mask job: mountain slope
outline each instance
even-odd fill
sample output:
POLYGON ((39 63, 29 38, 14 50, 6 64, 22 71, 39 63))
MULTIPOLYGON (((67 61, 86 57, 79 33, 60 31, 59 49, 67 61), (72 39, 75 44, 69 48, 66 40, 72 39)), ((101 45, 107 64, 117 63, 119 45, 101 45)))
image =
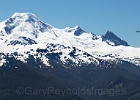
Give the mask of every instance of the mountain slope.
POLYGON ((68 89, 66 85, 64 84, 59 80, 58 79, 47 72, 44 72, 44 71, 37 68, 38 69, 34 69, 34 67, 32 67, 22 63, 22 62, 10 58, 9 61, 13 63, 14 64, 12 65, 17 67, 15 68, 11 66, 10 68, 8 67, 1 67, 0 70, 0 81, 1 79, 0 88, 0 99, 3 100, 32 100, 30 99, 37 100, 84 100, 78 96, 77 95, 66 92, 61 92, 68 89))
POLYGON ((41 99, 44 100, 48 99, 51 100, 82 100, 80 97, 84 98, 84 100, 92 100, 94 97, 94 100, 125 100, 132 100, 138 98, 139 100, 140 96, 139 94, 140 92, 140 86, 139 88, 140 80, 140 76, 138 76, 134 74, 129 72, 121 67, 118 66, 114 68, 100 69, 94 69, 93 70, 94 66, 86 66, 84 65, 78 68, 73 67, 75 68, 69 69, 65 68, 60 64, 57 63, 52 66, 54 66, 53 70, 52 68, 45 69, 47 68, 35 68, 35 66, 28 66, 28 64, 25 64, 13 58, 8 58, 10 59, 6 59, 10 62, 5 67, 1 67, 0 70, 0 78, 2 81, 0 84, 0 98, 3 99, 7 99, 12 98, 15 100, 20 98, 20 100, 27 100, 32 98, 35 100, 41 99), (33 92, 33 89, 45 89, 49 87, 54 87, 61 90, 66 90, 65 93, 67 93, 63 96, 55 94, 53 95, 46 94, 45 97, 40 94, 38 92, 34 95, 35 94, 27 94, 31 92, 29 90, 28 92, 24 94, 19 94, 21 93, 20 92, 16 90, 20 87, 24 87, 22 88, 26 89, 26 87, 33 92), (66 91, 68 90, 69 92, 66 91))

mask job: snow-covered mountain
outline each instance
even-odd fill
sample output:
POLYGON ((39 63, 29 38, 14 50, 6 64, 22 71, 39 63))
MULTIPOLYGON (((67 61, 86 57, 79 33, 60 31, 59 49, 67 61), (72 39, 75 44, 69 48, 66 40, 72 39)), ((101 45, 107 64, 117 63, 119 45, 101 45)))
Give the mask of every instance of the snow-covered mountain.
MULTIPOLYGON (((0 48, 1 46, 0 53, 0 66, 4 66, 8 63, 7 56, 8 58, 12 57, 25 63, 29 63, 28 62, 31 56, 33 58, 35 62, 38 60, 46 66, 50 66, 53 67, 51 62, 51 58, 52 60, 57 59, 56 63, 59 61, 66 68, 73 65, 74 66, 80 66, 83 64, 91 64, 98 65, 102 62, 109 62, 108 64, 103 67, 107 67, 114 63, 117 64, 117 63, 121 63, 124 61, 140 66, 140 48, 136 48, 128 45, 129 44, 125 41, 116 36, 113 32, 109 31, 107 31, 104 35, 100 36, 97 36, 93 33, 88 33, 82 29, 78 26, 71 28, 72 27, 67 27, 63 29, 59 29, 52 26, 42 21, 33 14, 31 13, 15 13, 12 17, 0 23, 0 48)), ((42 67, 41 64, 40 67, 42 67)))

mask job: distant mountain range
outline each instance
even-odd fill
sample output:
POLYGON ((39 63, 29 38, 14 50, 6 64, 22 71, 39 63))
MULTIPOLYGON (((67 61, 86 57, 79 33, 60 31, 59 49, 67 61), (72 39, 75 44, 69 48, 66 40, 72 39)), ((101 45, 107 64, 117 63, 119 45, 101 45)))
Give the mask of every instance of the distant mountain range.
MULTIPOLYGON (((49 74, 51 77, 55 77, 57 82, 61 81, 64 87, 75 88, 79 86, 82 87, 91 88, 93 85, 93 83, 96 83, 96 88, 105 88, 106 85, 108 89, 114 89, 115 85, 124 84, 124 88, 129 92, 126 96, 121 95, 122 100, 130 100, 138 98, 139 100, 140 93, 140 89, 138 84, 140 76, 140 48, 132 47, 125 41, 116 36, 113 32, 109 31, 102 35, 98 36, 93 33, 88 33, 79 26, 71 27, 67 27, 63 29, 58 29, 53 26, 42 21, 35 15, 31 13, 15 13, 13 16, 4 21, 0 23, 0 67, 1 77, 9 77, 2 74, 8 73, 13 70, 17 70, 21 68, 19 67, 26 66, 26 71, 30 65, 29 70, 36 68, 39 70, 43 69, 43 73, 49 74), (133 88, 138 90, 130 92, 131 88, 131 85, 137 86, 133 88), (102 72, 101 76, 97 75, 102 72), (134 80, 134 84, 130 83, 134 80), (110 79, 103 79, 108 77, 110 79), (100 80, 102 83, 104 84, 100 84, 100 80), (114 83, 108 83, 112 81, 114 83)), ((95 100, 111 100, 112 98, 105 95, 101 96, 95 96, 95 100), (108 99, 102 99, 102 97, 106 98, 108 99)), ((80 97, 71 96, 79 99, 70 99, 73 100, 84 100, 79 97, 85 98, 83 99, 87 100, 91 100, 92 96, 88 96, 90 97, 80 95, 80 97)), ((117 99, 112 100, 119 100, 118 96, 113 96, 117 99)), ((42 73, 38 75, 42 77, 42 73)), ((18 79, 17 76, 13 76, 18 79)), ((56 99, 49 99, 54 100, 56 99)))

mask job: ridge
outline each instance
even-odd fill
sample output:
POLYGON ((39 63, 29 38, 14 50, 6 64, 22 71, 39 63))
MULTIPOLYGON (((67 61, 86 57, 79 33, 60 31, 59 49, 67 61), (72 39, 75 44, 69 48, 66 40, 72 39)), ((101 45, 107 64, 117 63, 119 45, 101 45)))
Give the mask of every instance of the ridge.
POLYGON ((104 35, 101 36, 102 37, 102 41, 106 41, 109 45, 112 45, 112 46, 120 46, 120 45, 123 45, 123 46, 129 46, 127 42, 121 39, 112 32, 108 30, 104 35), (109 42, 112 42, 112 43, 109 42), (112 43, 114 43, 112 44, 112 43))

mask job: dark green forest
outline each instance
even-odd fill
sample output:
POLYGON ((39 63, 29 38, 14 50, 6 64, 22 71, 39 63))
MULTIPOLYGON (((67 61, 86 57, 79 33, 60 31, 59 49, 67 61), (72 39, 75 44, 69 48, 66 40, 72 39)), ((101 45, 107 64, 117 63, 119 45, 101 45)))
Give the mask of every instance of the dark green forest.
POLYGON ((75 68, 67 69, 62 66, 55 64, 54 63, 54 68, 40 68, 29 65, 13 59, 9 59, 9 65, 0 68, 0 100, 139 100, 140 98, 140 76, 133 73, 129 71, 122 67, 116 67, 100 69, 91 69, 92 65, 88 67, 81 66, 81 68, 75 68), (45 89, 47 92, 44 93, 45 89))

